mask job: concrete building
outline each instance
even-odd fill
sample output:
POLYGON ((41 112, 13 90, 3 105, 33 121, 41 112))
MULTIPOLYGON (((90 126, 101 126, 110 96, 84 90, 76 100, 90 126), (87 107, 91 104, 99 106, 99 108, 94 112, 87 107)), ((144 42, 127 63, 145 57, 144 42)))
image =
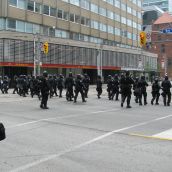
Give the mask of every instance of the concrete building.
POLYGON ((171 13, 172 11, 172 0, 143 0, 143 7, 152 6, 157 6, 163 10, 163 11, 167 11, 171 13))
POLYGON ((143 51, 141 51, 138 41, 138 36, 141 30, 142 20, 141 12, 142 0, 106 0, 102 1, 98 0, 29 0, 0 0, 0 59, 1 73, 10 75, 22 73, 33 73, 34 59, 36 63, 41 62, 41 70, 48 69, 52 72, 61 72, 65 74, 69 71, 78 72, 86 72, 93 78, 103 70, 103 75, 111 74, 116 71, 125 70, 138 71, 143 70, 148 62, 150 71, 156 71, 157 67, 157 55, 143 51), (46 40, 49 44, 49 51, 47 55, 40 51, 42 49, 42 45, 46 40))

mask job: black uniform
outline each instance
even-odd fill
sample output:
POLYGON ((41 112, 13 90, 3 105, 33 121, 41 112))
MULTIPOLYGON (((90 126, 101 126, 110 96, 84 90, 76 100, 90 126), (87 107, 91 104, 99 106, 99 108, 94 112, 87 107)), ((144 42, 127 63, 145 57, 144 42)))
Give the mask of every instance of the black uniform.
POLYGON ((88 75, 86 74, 84 74, 84 77, 83 82, 85 90, 84 89, 85 94, 85 98, 88 98, 88 94, 90 82, 90 79, 88 75))
POLYGON ((54 74, 53 79, 53 96, 55 93, 55 96, 58 96, 57 92, 57 88, 58 82, 57 78, 54 74))
POLYGON ((148 85, 148 84, 145 79, 145 76, 142 76, 138 83, 138 86, 140 90, 139 101, 139 105, 142 105, 142 96, 144 99, 144 105, 148 104, 147 103, 147 95, 146 88, 148 85))
POLYGON ((18 86, 17 88, 18 77, 16 75, 14 78, 14 88, 13 93, 14 95, 16 91, 18 94, 18 86))
POLYGON ((58 83, 57 81, 58 85, 59 95, 60 99, 62 97, 62 93, 64 86, 64 82, 63 75, 61 73, 58 79, 58 83))
POLYGON ((101 76, 99 76, 97 77, 96 88, 98 98, 102 98, 100 96, 102 93, 102 85, 101 76))
POLYGON ((125 101, 126 97, 127 99, 127 108, 131 108, 130 104, 131 96, 132 92, 131 91, 132 86, 134 83, 133 79, 129 76, 129 72, 126 72, 126 77, 124 76, 122 76, 120 81, 121 97, 121 106, 122 108, 125 101))
POLYGON ((85 98, 84 91, 85 88, 83 87, 85 87, 83 83, 82 79, 80 75, 77 75, 77 77, 75 81, 75 90, 74 103, 76 103, 79 92, 80 93, 82 98, 82 102, 86 102, 85 98))
POLYGON ((107 84, 107 88, 108 96, 109 100, 112 100, 112 96, 113 84, 113 80, 111 75, 108 76, 107 84))
POLYGON ((65 83, 66 93, 66 97, 67 101, 74 101, 72 99, 74 96, 73 92, 74 80, 72 74, 73 73, 69 73, 69 77, 67 79, 66 77, 65 83))
POLYGON ((135 102, 138 103, 141 92, 140 88, 138 87, 138 83, 139 79, 140 78, 136 77, 133 85, 134 94, 135 98, 135 102))
POLYGON ((165 80, 163 81, 161 85, 163 92, 162 94, 163 98, 164 106, 167 106, 165 105, 170 106, 171 98, 171 93, 170 89, 172 85, 171 84, 169 80, 168 81, 168 76, 165 76, 165 80))
POLYGON ((45 73, 44 71, 43 76, 41 79, 41 92, 42 98, 40 107, 43 109, 48 109, 47 104, 49 94, 50 88, 50 86, 48 80, 48 75, 46 71, 45 73))
POLYGON ((119 82, 118 75, 115 75, 113 80, 112 83, 113 81, 112 86, 112 94, 111 98, 113 101, 115 94, 116 96, 115 100, 118 100, 119 92, 119 82))
POLYGON ((156 100, 156 105, 159 105, 158 100, 159 102, 160 90, 161 88, 159 82, 158 84, 158 79, 156 78, 152 85, 152 90, 151 94, 152 92, 152 97, 151 104, 153 105, 155 98, 156 100))
POLYGON ((3 81, 2 88, 3 91, 1 92, 8 94, 9 84, 8 78, 9 77, 5 76, 3 81))

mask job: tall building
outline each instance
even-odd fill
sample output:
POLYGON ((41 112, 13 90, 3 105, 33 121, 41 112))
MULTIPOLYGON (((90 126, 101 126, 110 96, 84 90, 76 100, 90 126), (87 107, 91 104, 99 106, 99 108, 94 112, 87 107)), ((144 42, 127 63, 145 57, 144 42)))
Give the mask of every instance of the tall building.
POLYGON ((157 6, 163 10, 164 11, 172 12, 172 0, 143 0, 143 7, 150 6, 157 6))
POLYGON ((103 75, 106 75, 115 71, 128 70, 137 71, 144 70, 148 63, 150 71, 155 71, 157 67, 157 55, 143 51, 141 51, 138 40, 138 36, 141 30, 142 19, 141 12, 142 0, 136 0, 58 0, 0 0, 0 72, 10 75, 14 74, 18 74, 22 72, 29 73, 33 71, 34 62, 40 64, 42 69, 48 69, 52 72, 61 72, 65 74, 69 71, 78 72, 86 72, 93 78, 100 72, 103 70, 103 75), (49 43, 48 54, 44 54, 42 50, 42 45, 45 41, 49 43))

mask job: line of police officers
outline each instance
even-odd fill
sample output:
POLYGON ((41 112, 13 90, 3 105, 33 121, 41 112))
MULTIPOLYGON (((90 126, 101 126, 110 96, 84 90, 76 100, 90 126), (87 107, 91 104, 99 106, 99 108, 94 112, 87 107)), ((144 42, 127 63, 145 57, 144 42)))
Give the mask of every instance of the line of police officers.
MULTIPOLYGON (((29 93, 29 89, 31 97, 37 95, 41 102, 40 108, 44 109, 48 109, 47 102, 49 97, 58 96, 57 89, 59 90, 59 97, 62 98, 62 94, 64 87, 66 90, 66 100, 69 101, 77 102, 77 97, 80 92, 82 98, 82 102, 86 102, 86 98, 88 98, 88 94, 90 82, 89 76, 85 73, 83 78, 79 73, 75 78, 71 72, 70 72, 68 76, 65 80, 61 73, 58 77, 55 75, 48 75, 47 71, 44 71, 42 76, 33 77, 22 75, 14 77, 14 87, 13 94, 17 93, 21 96, 26 97, 29 93)), ((126 108, 131 108, 130 102, 132 93, 132 88, 135 98, 135 102, 141 106, 142 104, 147 105, 147 93, 146 89, 148 85, 145 79, 145 75, 140 78, 137 77, 133 79, 128 71, 126 73, 119 76, 117 74, 113 77, 109 74, 107 81, 107 85, 108 99, 111 100, 115 99, 117 102, 119 99, 119 94, 121 94, 121 107, 123 107, 126 99, 127 104, 126 108), (141 102, 143 98, 143 103, 141 102)), ((164 106, 170 106, 171 98, 171 91, 170 93, 171 84, 169 80, 167 75, 160 85, 158 78, 155 78, 152 87, 152 97, 151 104, 153 105, 155 100, 155 105, 159 105, 160 90, 162 89, 162 94, 163 98, 164 106)), ((8 92, 9 86, 9 82, 8 77, 5 76, 3 80, 0 76, 0 88, 3 94, 8 92)), ((100 100, 102 92, 102 85, 103 85, 101 76, 97 76, 96 86, 97 96, 100 100)))

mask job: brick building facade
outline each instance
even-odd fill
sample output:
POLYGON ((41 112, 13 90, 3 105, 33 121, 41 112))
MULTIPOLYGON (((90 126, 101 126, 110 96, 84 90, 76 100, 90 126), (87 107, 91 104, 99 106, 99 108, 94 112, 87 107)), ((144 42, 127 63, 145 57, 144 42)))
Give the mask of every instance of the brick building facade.
POLYGON ((151 52, 158 54, 158 71, 161 77, 165 75, 167 73, 170 78, 172 79, 172 33, 165 33, 165 30, 168 29, 172 29, 172 16, 167 13, 165 13, 155 21, 152 27, 152 36, 151 34, 152 45, 150 49, 151 52))

